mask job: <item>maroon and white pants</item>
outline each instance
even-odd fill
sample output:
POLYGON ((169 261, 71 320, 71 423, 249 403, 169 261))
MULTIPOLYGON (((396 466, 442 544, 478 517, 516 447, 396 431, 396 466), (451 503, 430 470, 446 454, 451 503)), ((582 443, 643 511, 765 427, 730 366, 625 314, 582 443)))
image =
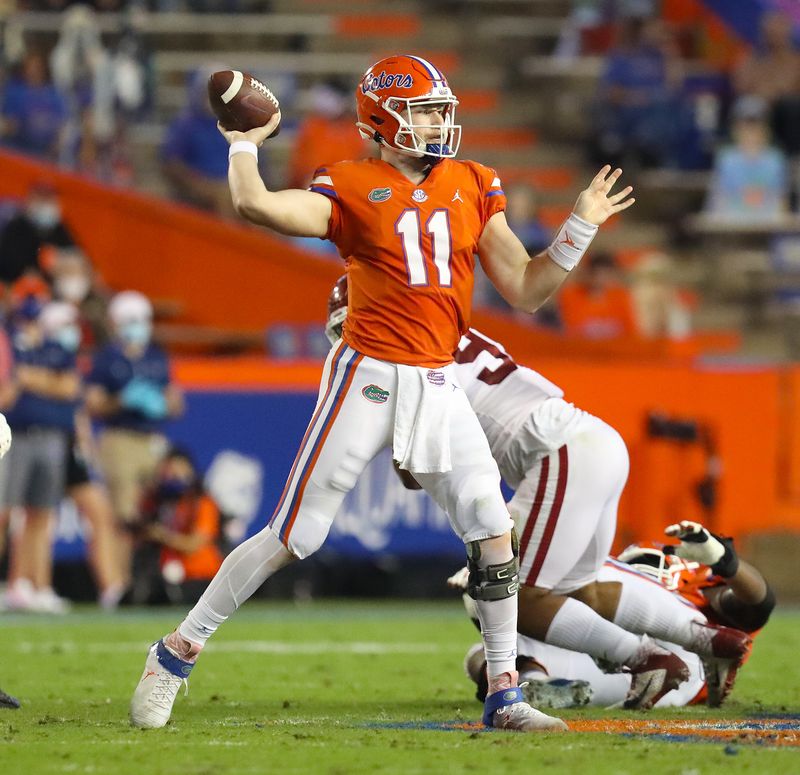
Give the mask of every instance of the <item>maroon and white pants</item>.
POLYGON ((592 415, 583 414, 566 444, 556 451, 536 458, 508 505, 520 539, 520 583, 564 594, 574 591, 595 580, 609 553, 615 533, 617 508, 629 472, 629 460, 626 445, 616 430, 592 415))

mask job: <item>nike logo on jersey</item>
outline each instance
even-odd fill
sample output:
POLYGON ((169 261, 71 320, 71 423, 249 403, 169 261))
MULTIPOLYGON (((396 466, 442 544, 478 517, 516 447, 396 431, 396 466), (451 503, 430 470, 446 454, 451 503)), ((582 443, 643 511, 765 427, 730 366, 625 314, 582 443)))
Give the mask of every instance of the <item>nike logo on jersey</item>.
POLYGON ((577 247, 574 242, 570 237, 568 232, 564 231, 565 239, 559 241, 559 244, 564 244, 572 248, 577 250, 577 247))
POLYGON ((457 189, 451 201, 452 202, 454 202, 459 201, 463 203, 463 199, 461 197, 460 193, 460 189, 457 189))

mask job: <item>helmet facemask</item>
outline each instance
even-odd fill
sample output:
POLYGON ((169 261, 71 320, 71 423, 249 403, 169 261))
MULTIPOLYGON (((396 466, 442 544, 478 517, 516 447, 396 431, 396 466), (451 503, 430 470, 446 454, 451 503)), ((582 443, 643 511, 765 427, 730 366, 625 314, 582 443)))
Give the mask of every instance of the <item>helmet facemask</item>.
MULTIPOLYGON (((407 98, 395 96, 388 97, 378 104, 397 121, 398 129, 393 138, 379 135, 383 144, 401 153, 418 158, 428 157, 434 159, 453 158, 457 154, 461 139, 461 125, 455 123, 455 112, 458 101, 448 87, 440 87, 435 90, 439 94, 407 98), (444 106, 443 119, 441 126, 414 123, 412 112, 417 109, 432 106, 444 106), (433 136, 432 141, 423 139, 423 134, 428 134, 432 128, 439 128, 438 137, 433 136)), ((368 127, 358 124, 363 137, 374 138, 374 132, 368 127)), ((378 101, 377 95, 368 95, 378 101)))
POLYGON ((639 546, 634 544, 628 547, 618 555, 617 559, 643 574, 655 579, 670 591, 679 589, 684 571, 694 571, 699 567, 699 563, 686 561, 674 555, 668 554, 659 549, 639 546))

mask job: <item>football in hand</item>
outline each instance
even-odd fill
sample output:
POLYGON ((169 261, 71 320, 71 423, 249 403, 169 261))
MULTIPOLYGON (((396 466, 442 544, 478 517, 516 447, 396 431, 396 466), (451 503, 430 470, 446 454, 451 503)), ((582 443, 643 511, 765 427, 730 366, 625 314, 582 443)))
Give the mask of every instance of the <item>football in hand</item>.
MULTIPOLYGON (((265 125, 279 109, 279 102, 267 86, 250 74, 234 70, 226 70, 213 73, 209 79, 208 86, 209 102, 212 109, 224 129, 244 132, 265 125)), ((270 136, 278 135, 280 129, 279 125, 270 136)))

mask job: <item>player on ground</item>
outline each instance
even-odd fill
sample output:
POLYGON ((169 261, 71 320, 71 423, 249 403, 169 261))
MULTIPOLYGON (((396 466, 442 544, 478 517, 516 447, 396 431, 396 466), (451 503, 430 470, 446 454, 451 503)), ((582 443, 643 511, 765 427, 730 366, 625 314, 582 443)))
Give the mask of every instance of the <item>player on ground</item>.
POLYGON ((131 704, 131 723, 145 727, 164 726, 182 682, 209 636, 272 574, 293 560, 305 558, 320 547, 343 499, 373 456, 390 444, 399 466, 411 473, 444 510, 467 549, 470 572, 469 590, 476 601, 487 656, 489 690, 483 718, 486 725, 515 730, 565 729, 564 723, 533 710, 523 699, 515 670, 518 567, 509 514, 499 492, 499 475, 479 423, 455 379, 451 356, 469 323, 475 252, 498 291, 516 308, 534 310, 559 287, 584 252, 600 224, 633 203, 630 187, 610 193, 622 171, 604 167, 580 196, 550 249, 531 259, 505 222, 505 197, 495 172, 472 161, 454 161, 462 129, 454 122, 457 100, 440 71, 419 56, 392 56, 368 69, 356 90, 359 132, 378 143, 381 158, 338 163, 317 171, 309 190, 267 191, 258 173, 257 148, 279 125, 279 112, 264 127, 246 132, 222 132, 231 144, 229 178, 234 207, 249 220, 287 235, 327 238, 336 244, 347 265, 350 307, 341 342, 327 357, 317 405, 282 496, 268 526, 231 553, 197 605, 173 633, 153 645, 131 704))
MULTIPOLYGON (((667 607, 678 621, 689 626, 698 621, 737 628, 754 636, 765 626, 775 605, 775 595, 762 575, 756 568, 737 557, 732 540, 713 534, 697 523, 687 521, 667 528, 667 534, 682 540, 678 546, 636 545, 627 548, 616 558, 609 557, 599 574, 600 581, 620 584, 624 594, 632 589, 639 595, 649 599, 652 612, 667 607), (679 605, 666 601, 670 595, 679 605)), ((520 678, 530 682, 526 695, 544 705, 563 707, 590 702, 595 706, 622 705, 632 681, 630 674, 605 672, 588 654, 563 649, 521 636, 518 642, 520 678)), ((689 680, 657 701, 659 707, 706 703, 713 707, 719 706, 730 695, 739 665, 704 659, 676 645, 661 641, 662 645, 678 654, 690 668, 689 680)), ((479 687, 478 696, 485 692, 485 679, 482 674, 483 657, 476 645, 471 649, 464 663, 468 673, 479 687)))
MULTIPOLYGON (((649 641, 649 635, 675 641, 707 657, 721 659, 726 663, 743 658, 750 639, 736 630, 675 623, 668 597, 659 617, 643 618, 642 610, 648 604, 634 589, 621 596, 618 584, 598 581, 598 574, 610 550, 615 531, 617 505, 628 474, 627 448, 618 433, 604 422, 564 401, 562 391, 536 372, 516 364, 501 346, 471 328, 462 338, 455 356, 457 378, 479 419, 503 479, 517 491, 508 505, 520 538, 519 633, 543 642, 591 655, 606 662, 629 668, 633 676, 626 707, 648 708, 690 675, 682 659, 649 641)), ((341 277, 329 297, 327 335, 335 344, 347 315, 347 284, 341 277)))

